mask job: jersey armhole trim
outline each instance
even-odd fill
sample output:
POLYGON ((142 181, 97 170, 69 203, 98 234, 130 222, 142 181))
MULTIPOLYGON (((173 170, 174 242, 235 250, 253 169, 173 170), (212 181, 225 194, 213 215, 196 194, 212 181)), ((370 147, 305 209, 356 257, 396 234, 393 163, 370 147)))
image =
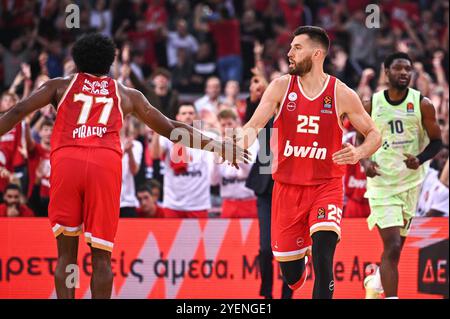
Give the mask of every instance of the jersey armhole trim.
POLYGON ((291 83, 294 76, 290 75, 288 85, 285 92, 284 96, 281 102, 279 111, 278 112, 275 117, 273 122, 275 123, 276 119, 277 120, 281 113, 287 97, 289 91, 291 87, 291 83))
POLYGON ((342 131, 343 132, 344 132, 344 128, 342 123, 341 122, 338 108, 337 97, 337 86, 338 80, 339 79, 335 78, 334 89, 334 96, 335 106, 336 116, 338 124, 338 125, 342 131))
POLYGON ((56 108, 56 112, 58 112, 59 108, 65 99, 67 95, 70 91, 73 85, 78 77, 79 73, 76 73, 73 77, 69 85, 64 92, 56 108))
POLYGON ((121 105, 121 97, 119 93, 117 81, 114 79, 113 79, 115 87, 115 92, 118 99, 118 108, 121 115, 122 123, 123 124, 124 122, 124 116, 123 111, 121 105))

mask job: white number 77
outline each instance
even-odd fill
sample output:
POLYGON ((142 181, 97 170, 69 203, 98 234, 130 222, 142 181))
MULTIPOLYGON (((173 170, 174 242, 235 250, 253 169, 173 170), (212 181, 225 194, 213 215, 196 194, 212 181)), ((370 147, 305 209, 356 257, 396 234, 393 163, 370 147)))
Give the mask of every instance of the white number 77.
MULTIPOLYGON (((81 125, 86 123, 89 117, 92 106, 94 101, 94 97, 90 96, 81 93, 74 95, 74 101, 76 102, 80 101, 83 103, 81 111, 78 119, 77 124, 81 125)), ((105 97, 95 97, 95 103, 103 103, 104 105, 102 112, 99 119, 98 123, 106 125, 108 121, 113 105, 113 99, 105 97)))

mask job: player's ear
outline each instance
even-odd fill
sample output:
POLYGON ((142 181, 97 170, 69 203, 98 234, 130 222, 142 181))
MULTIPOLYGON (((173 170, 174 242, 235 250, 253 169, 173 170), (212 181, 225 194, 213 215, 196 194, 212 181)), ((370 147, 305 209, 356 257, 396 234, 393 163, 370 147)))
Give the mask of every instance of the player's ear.
POLYGON ((315 58, 319 58, 321 56, 322 52, 320 49, 315 49, 313 55, 315 58))

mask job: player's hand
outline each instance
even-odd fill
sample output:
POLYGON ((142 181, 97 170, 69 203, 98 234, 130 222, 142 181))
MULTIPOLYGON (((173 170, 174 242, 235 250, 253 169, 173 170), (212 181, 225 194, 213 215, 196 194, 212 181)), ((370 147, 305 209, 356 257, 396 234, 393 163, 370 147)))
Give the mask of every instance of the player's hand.
POLYGON ((343 143, 343 148, 339 151, 333 154, 332 157, 333 162, 339 165, 354 164, 355 164, 361 159, 358 149, 351 144, 349 143, 343 143))
POLYGON ((415 170, 419 168, 420 166, 420 162, 418 158, 410 154, 405 153, 403 154, 406 158, 406 160, 404 160, 404 162, 407 167, 407 168, 415 170))
POLYGON ((367 177, 372 178, 376 176, 380 176, 379 171, 378 173, 377 168, 379 168, 379 166, 376 162, 369 160, 367 160, 362 163, 363 168, 367 177))
POLYGON ((219 154, 224 160, 228 161, 231 165, 237 169, 239 169, 238 163, 251 163, 251 154, 248 150, 241 147, 237 145, 237 141, 236 137, 232 138, 228 137, 225 137, 221 144, 220 150, 218 150, 219 154))

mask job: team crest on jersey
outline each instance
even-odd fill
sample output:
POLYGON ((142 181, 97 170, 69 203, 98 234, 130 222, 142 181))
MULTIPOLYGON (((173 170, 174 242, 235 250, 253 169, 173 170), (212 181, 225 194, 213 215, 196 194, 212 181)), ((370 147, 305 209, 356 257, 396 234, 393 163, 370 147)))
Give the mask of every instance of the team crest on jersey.
POLYGON ((322 207, 321 206, 318 210, 317 220, 318 219, 324 219, 325 217, 325 212, 326 212, 324 208, 322 207))
POLYGON ((286 107, 288 111, 294 111, 296 108, 296 103, 291 101, 292 102, 288 102, 286 107))
POLYGON ((289 101, 296 101, 297 99, 297 94, 294 92, 290 92, 292 93, 289 93, 288 97, 289 101))
POLYGON ((409 113, 414 112, 414 104, 410 102, 410 103, 407 104, 407 112, 409 113))
POLYGON ((107 95, 109 94, 108 85, 108 81, 104 80, 100 82, 101 81, 92 81, 92 82, 87 79, 85 79, 83 85, 82 91, 85 91, 90 93, 103 95, 107 95))

